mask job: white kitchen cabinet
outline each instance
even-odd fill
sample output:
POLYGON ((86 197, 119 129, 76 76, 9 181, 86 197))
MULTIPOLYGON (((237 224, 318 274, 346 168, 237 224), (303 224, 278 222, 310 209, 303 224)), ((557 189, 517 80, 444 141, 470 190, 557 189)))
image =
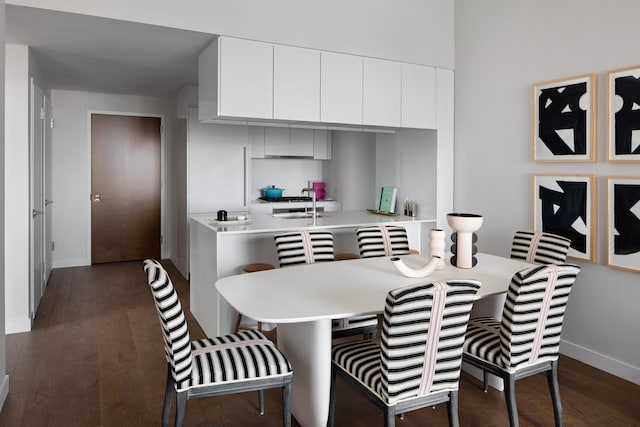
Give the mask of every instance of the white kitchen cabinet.
POLYGON ((327 130, 317 129, 313 129, 313 155, 314 159, 323 160, 330 160, 332 155, 331 136, 331 132, 327 130))
POLYGON ((225 37, 219 37, 206 48, 199 56, 199 119, 203 121, 215 119, 220 117, 269 119, 273 118, 273 44, 225 37))
POLYGON ((251 149, 251 158, 265 158, 265 127, 261 126, 249 126, 249 141, 251 149))
POLYGON ((249 206, 248 193, 248 183, 249 163, 248 152, 249 132, 247 126, 224 125, 198 122, 198 108, 190 108, 187 135, 188 211, 190 215, 198 213, 213 212, 222 209, 230 211, 247 210, 249 206))
MULTIPOLYGON (((305 157, 312 158, 314 155, 314 145, 313 130, 304 128, 272 127, 265 127, 264 148, 264 157, 274 156, 287 157, 305 157)), ((251 155, 255 158, 257 156, 251 155)))
POLYGON ((401 126, 412 128, 436 129, 436 69, 433 67, 402 63, 402 115, 401 126))
POLYGON ((340 54, 328 52, 321 52, 321 121, 331 123, 362 124, 362 70, 363 58, 359 56, 340 54))
POLYGON ((290 142, 289 127, 265 127, 265 145, 264 152, 265 156, 288 156, 290 152, 290 142))
POLYGON ((290 128, 290 156, 310 157, 314 157, 314 140, 313 129, 295 128, 290 128))
POLYGON ((401 123, 402 67, 400 62, 382 60, 367 58, 363 58, 363 124, 378 126, 400 127, 401 123))
POLYGON ((273 80, 273 119, 290 120, 320 122, 320 51, 280 45, 274 45, 273 80))

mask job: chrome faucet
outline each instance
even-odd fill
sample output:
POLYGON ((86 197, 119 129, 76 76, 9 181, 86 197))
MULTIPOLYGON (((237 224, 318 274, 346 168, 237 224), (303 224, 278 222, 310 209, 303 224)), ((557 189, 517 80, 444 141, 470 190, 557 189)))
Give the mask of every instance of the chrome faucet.
MULTIPOLYGON (((317 210, 316 198, 316 194, 313 188, 309 187, 308 188, 304 188, 301 190, 301 194, 303 194, 306 192, 311 196, 312 200, 312 210, 313 226, 316 226, 317 210)), ((308 213, 308 207, 305 206, 305 213, 308 213)))

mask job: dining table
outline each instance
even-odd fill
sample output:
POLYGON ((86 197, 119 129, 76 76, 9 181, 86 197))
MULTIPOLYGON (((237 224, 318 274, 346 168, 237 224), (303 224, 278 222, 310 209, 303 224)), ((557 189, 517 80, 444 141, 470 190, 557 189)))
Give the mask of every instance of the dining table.
MULTIPOLYGON (((504 257, 483 253, 476 254, 477 264, 471 268, 459 268, 451 265, 447 256, 444 268, 433 272, 425 277, 408 277, 400 273, 393 264, 390 257, 361 258, 341 261, 307 264, 221 278, 215 284, 217 292, 237 311, 258 321, 277 324, 277 346, 290 361, 293 371, 292 400, 292 413, 301 426, 326 426, 329 406, 331 373, 332 319, 346 318, 362 314, 375 314, 383 312, 387 293, 394 289, 418 283, 457 279, 472 279, 481 282, 481 287, 477 295, 478 299, 505 293, 514 274, 534 265, 504 257)), ((402 262, 410 268, 416 269, 427 264, 431 258, 423 254, 400 256, 402 262)))

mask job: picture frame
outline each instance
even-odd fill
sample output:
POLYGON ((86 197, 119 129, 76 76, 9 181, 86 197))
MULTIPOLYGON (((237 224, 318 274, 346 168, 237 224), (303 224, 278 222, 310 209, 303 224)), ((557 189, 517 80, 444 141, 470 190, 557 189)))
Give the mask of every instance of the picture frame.
POLYGON ((597 255, 596 246, 597 229, 596 224, 596 176, 589 174, 535 174, 533 178, 533 224, 534 230, 547 232, 562 236, 571 240, 568 257, 578 260, 590 262, 596 262, 597 255))
POLYGON ((608 75, 607 106, 607 143, 608 161, 613 162, 640 162, 640 65, 609 71, 608 75))
POLYGON ((632 272, 640 272, 640 223, 640 176, 607 176, 606 181, 607 197, 607 254, 606 265, 609 267, 632 272))
POLYGON ((594 162, 596 158, 596 110, 597 74, 589 74, 533 84, 533 160, 537 162, 594 162))

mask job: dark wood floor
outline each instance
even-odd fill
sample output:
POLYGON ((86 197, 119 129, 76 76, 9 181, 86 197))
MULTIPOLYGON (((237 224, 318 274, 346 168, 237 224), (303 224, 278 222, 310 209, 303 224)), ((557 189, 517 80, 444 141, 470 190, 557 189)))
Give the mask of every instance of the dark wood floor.
MULTIPOLYGON (((7 369, 10 376, 10 392, 0 415, 0 426, 159 426, 166 370, 160 327, 140 261, 54 270, 41 303, 32 333, 7 335, 7 369)), ((640 426, 640 387, 566 357, 561 358, 559 380, 564 409, 564 420, 566 426, 640 426)), ((266 392, 266 415, 258 416, 256 393, 193 400, 188 403, 187 426, 281 426, 281 404, 279 390, 266 392)), ((460 418, 462 426, 508 426, 503 394, 494 390, 483 393, 479 382, 463 373, 460 391, 460 418)), ((553 426, 553 414, 545 377, 539 375, 517 382, 517 395, 521 426, 553 426)), ((351 390, 347 384, 339 380, 336 426, 382 426, 382 415, 374 406, 351 390)), ((397 426, 447 425, 446 408, 442 405, 405 414, 405 419, 397 422, 397 426)), ((189 301, 188 285, 170 263, 166 264, 186 309, 189 301)), ((194 320, 188 316, 192 339, 204 336, 194 320)))

